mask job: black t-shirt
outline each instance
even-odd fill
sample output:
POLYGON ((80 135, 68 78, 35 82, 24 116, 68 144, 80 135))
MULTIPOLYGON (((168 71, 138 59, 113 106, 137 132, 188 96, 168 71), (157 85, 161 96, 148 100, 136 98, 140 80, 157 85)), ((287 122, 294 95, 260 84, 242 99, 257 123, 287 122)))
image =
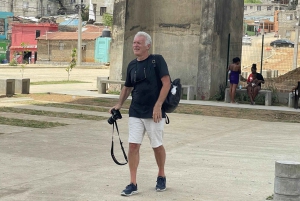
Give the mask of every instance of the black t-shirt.
MULTIPOLYGON (((142 61, 132 60, 129 64, 127 70, 127 74, 125 84, 126 87, 133 87, 132 94, 132 100, 129 111, 129 117, 146 118, 152 118, 153 108, 159 96, 162 87, 161 78, 166 75, 169 75, 168 68, 166 63, 164 59, 161 55, 149 55, 149 57, 142 61), (153 60, 155 60, 156 66, 154 69, 153 60), (155 68, 158 68, 157 73, 156 73, 155 68)), ((165 113, 162 109, 162 117, 165 118, 165 113)))

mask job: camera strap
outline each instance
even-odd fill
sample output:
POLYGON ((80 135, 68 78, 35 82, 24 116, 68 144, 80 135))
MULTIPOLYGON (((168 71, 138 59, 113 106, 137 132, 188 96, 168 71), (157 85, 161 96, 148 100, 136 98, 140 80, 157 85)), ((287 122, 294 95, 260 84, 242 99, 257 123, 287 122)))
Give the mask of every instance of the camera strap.
POLYGON ((122 142, 119 134, 118 125, 117 127, 117 123, 116 120, 113 124, 112 138, 111 153, 112 158, 114 162, 118 165, 126 165, 128 162, 127 156, 124 149, 123 144, 122 146, 123 142, 122 142), (126 163, 122 163, 118 162, 114 155, 114 147, 113 136, 114 132, 114 128, 115 126, 119 137, 120 144, 124 157, 126 161, 126 163))

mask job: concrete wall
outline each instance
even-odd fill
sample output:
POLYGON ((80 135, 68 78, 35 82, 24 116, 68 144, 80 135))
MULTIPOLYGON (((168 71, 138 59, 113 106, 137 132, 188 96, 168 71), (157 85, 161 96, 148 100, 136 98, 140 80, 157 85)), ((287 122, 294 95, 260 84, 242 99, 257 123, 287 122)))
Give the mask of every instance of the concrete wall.
MULTIPOLYGON (((191 84, 197 87, 197 99, 208 99, 219 91, 219 85, 225 83, 226 79, 227 57, 227 48, 228 34, 231 33, 231 41, 236 44, 241 41, 243 26, 243 1, 237 0, 185 0, 179 1, 175 4, 173 0, 154 0, 150 1, 146 0, 120 0, 115 2, 114 9, 114 24, 112 34, 111 59, 111 68, 110 75, 111 79, 125 79, 127 65, 135 57, 132 52, 132 43, 134 35, 139 31, 146 31, 152 36, 153 42, 151 53, 162 54, 166 60, 168 65, 171 77, 174 78, 180 77, 183 84, 191 84)), ((236 54, 231 56, 241 56, 241 44, 230 48, 236 54)))
POLYGON ((295 39, 295 29, 297 23, 298 23, 297 15, 296 11, 291 10, 287 10, 285 11, 280 11, 278 14, 278 34, 281 35, 281 38, 287 38, 293 40, 295 39), (294 34, 294 37, 291 36, 293 36, 294 34))
MULTIPOLYGON (((76 41, 68 40, 60 40, 62 41, 56 40, 38 40, 37 61, 45 61, 60 62, 71 61, 71 59, 72 49, 76 48, 77 50, 77 39, 76 41)), ((86 45, 86 49, 82 51, 82 62, 95 62, 94 53, 95 55, 95 40, 83 40, 81 45, 86 45)))

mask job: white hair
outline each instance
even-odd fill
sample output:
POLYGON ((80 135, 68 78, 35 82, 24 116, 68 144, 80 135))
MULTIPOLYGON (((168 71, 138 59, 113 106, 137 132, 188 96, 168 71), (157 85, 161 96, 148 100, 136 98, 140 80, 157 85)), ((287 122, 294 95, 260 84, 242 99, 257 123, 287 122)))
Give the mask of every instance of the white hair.
POLYGON ((145 41, 146 44, 144 45, 148 45, 152 43, 152 41, 151 37, 148 33, 140 31, 140 32, 137 33, 134 38, 138 36, 142 36, 145 37, 146 40, 145 41))

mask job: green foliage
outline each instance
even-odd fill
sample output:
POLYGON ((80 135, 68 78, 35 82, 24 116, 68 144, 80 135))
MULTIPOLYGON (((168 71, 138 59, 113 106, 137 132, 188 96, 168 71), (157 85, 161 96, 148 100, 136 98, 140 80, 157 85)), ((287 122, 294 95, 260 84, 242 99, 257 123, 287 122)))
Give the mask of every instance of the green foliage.
POLYGON ((89 19, 89 6, 85 7, 83 10, 82 8, 81 18, 82 16, 82 21, 88 21, 89 19))
POLYGON ((111 27, 113 23, 113 15, 108 13, 104 13, 103 18, 104 25, 107 26, 111 27))
POLYGON ((70 73, 72 70, 76 65, 76 60, 77 50, 75 47, 72 51, 71 56, 71 61, 69 65, 66 69, 66 70, 68 74, 68 80, 69 82, 70 73))
POLYGON ((220 84, 219 87, 219 92, 209 99, 214 100, 221 101, 225 99, 225 91, 226 87, 225 84, 220 84))
POLYGON ((18 64, 16 60, 17 59, 12 59, 12 61, 10 61, 9 65, 12 66, 17 66, 18 64))
POLYGON ((244 3, 263 3, 259 0, 244 0, 244 3))

